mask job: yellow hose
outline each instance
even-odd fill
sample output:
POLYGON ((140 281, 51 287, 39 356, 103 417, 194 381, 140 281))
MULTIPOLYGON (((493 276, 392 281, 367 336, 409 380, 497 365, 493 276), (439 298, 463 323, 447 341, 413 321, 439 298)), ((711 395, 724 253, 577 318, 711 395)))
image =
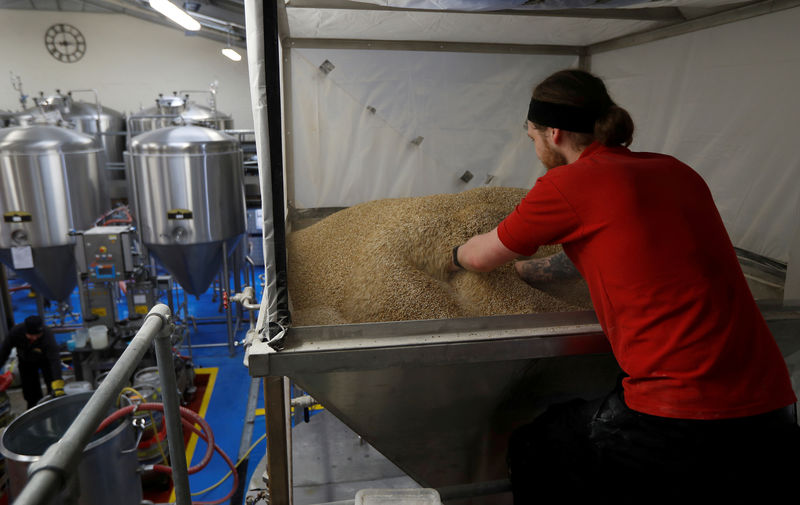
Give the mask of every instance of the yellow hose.
MULTIPOLYGON (((228 471, 224 477, 220 481, 213 485, 199 492, 191 493, 191 496, 198 496, 206 493, 216 488, 222 484, 226 479, 232 475, 232 471, 228 471)), ((264 434, 255 442, 251 446, 246 453, 242 457, 234 466, 236 468, 246 459, 252 451, 260 442, 266 438, 266 434, 264 434)))

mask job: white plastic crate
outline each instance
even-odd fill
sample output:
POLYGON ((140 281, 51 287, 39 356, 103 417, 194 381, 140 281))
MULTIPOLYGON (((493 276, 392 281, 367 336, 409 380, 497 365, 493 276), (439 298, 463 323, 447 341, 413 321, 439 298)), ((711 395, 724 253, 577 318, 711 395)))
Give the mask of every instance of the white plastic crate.
POLYGON ((436 489, 424 488, 418 489, 364 489, 357 492, 355 498, 355 505, 441 505, 440 497, 436 489))

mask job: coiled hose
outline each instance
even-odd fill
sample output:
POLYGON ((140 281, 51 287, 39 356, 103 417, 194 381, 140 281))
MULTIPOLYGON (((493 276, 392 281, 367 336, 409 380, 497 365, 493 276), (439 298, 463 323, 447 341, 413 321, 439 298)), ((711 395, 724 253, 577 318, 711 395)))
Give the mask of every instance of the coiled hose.
MULTIPOLYGON (((230 468, 234 478, 232 488, 226 496, 218 500, 202 502, 191 502, 195 505, 217 505, 230 499, 238 488, 238 474, 233 463, 224 451, 215 444, 212 430, 206 421, 196 413, 183 407, 179 407, 182 425, 195 433, 207 443, 206 451, 200 462, 188 469, 188 474, 194 474, 206 467, 210 461, 215 449, 230 468), (201 429, 195 428, 195 424, 200 425, 201 429)), ((165 411, 162 403, 142 403, 121 408, 110 415, 101 423, 97 430, 99 432, 106 428, 112 423, 138 410, 165 411)), ((164 465, 153 465, 153 471, 169 474, 173 473, 171 467, 164 465)))

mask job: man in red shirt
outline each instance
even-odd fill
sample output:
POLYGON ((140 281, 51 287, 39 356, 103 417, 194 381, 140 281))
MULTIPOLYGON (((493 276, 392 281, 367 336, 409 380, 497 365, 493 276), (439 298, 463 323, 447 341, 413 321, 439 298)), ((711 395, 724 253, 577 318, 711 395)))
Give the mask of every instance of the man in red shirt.
MULTIPOLYGON (((535 88, 528 113, 528 134, 535 144, 537 156, 548 169, 518 206, 498 227, 453 249, 453 268, 485 272, 521 256, 530 256, 543 244, 562 244, 565 253, 588 284, 596 313, 624 375, 619 387, 603 399, 590 402, 579 400, 553 406, 531 424, 516 431, 509 444, 509 466, 516 504, 578 500, 653 503, 759 499, 763 503, 788 495, 800 455, 800 431, 795 420, 795 397, 784 360, 748 288, 731 243, 706 183, 693 169, 668 155, 628 151, 634 127, 629 114, 611 100, 601 79, 580 70, 564 70, 549 77, 535 88)), ((520 276, 533 283, 536 268, 560 258, 516 263, 520 276)))

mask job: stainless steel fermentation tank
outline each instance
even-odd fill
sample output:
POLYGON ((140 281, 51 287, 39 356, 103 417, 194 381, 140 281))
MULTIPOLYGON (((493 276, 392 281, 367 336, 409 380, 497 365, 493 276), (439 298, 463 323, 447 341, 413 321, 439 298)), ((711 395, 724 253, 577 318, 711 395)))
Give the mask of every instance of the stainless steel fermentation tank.
POLYGON ((159 259, 188 293, 198 295, 205 292, 222 265, 224 248, 230 253, 245 231, 245 211, 241 146, 237 140, 216 130, 195 126, 175 126, 144 133, 132 139, 127 159, 135 216, 139 225, 142 241, 151 253, 159 259))
POLYGON ((57 89, 57 94, 49 96, 41 96, 37 101, 37 107, 31 108, 15 115, 13 122, 22 125, 43 121, 47 112, 58 111, 65 122, 72 124, 76 130, 98 138, 106 154, 106 162, 122 164, 126 141, 125 132, 126 123, 124 115, 117 111, 101 105, 96 90, 69 90, 66 95, 60 93, 57 89), (95 99, 94 103, 73 100, 73 93, 84 92, 94 93, 95 99))
POLYGON ((178 125, 189 125, 200 126, 220 130, 231 130, 234 126, 231 116, 216 109, 216 103, 215 92, 211 92, 213 106, 207 107, 190 100, 188 94, 179 95, 177 91, 174 95, 159 95, 155 102, 155 106, 131 114, 128 119, 128 125, 131 137, 145 132, 160 128, 178 125))
POLYGON ((66 299, 76 285, 76 267, 73 251, 75 239, 69 232, 91 227, 94 221, 105 209, 108 198, 104 151, 93 137, 67 129, 53 126, 8 127, 0 131, 0 215, 0 261, 12 268, 38 292, 46 298, 59 301, 66 299))

